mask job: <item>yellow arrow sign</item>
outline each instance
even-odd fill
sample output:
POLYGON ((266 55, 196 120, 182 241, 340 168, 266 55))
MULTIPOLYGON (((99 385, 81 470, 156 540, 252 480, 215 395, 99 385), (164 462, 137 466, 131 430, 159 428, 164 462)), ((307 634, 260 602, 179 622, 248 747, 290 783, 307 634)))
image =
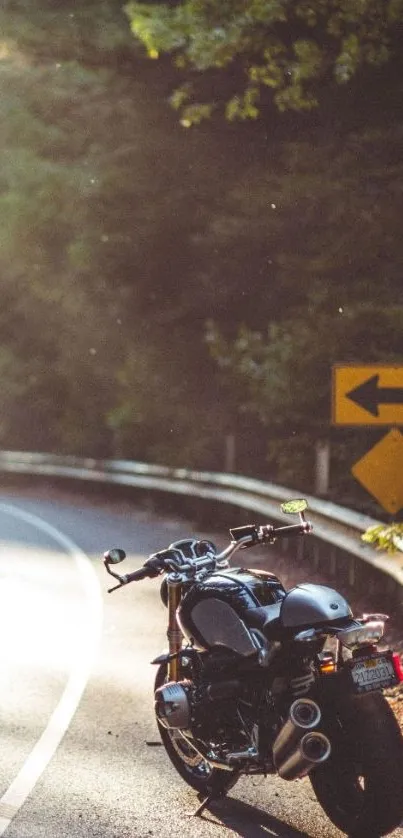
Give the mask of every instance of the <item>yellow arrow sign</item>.
POLYGON ((403 366, 390 365, 386 366, 355 365, 353 366, 334 366, 333 371, 333 391, 332 416, 334 424, 345 425, 403 425, 403 366))
POLYGON ((357 463, 352 467, 352 474, 389 514, 396 514, 403 506, 403 436, 398 429, 393 429, 379 442, 357 463))

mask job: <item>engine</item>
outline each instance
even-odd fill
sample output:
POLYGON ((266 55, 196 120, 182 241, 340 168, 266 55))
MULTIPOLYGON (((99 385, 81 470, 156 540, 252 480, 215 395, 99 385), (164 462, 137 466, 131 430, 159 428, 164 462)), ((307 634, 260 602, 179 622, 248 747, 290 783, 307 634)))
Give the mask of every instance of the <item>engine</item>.
POLYGON ((155 712, 160 723, 166 728, 170 728, 189 729, 191 722, 191 717, 192 683, 186 680, 181 682, 169 682, 158 688, 155 693, 155 712))
POLYGON ((240 709, 242 702, 240 695, 242 689, 239 679, 230 679, 196 686, 192 681, 169 682, 155 691, 155 709, 158 720, 164 727, 180 729, 191 734, 193 738, 209 745, 219 743, 223 751, 238 749, 250 744, 250 737, 247 731, 250 725, 245 726, 240 709))

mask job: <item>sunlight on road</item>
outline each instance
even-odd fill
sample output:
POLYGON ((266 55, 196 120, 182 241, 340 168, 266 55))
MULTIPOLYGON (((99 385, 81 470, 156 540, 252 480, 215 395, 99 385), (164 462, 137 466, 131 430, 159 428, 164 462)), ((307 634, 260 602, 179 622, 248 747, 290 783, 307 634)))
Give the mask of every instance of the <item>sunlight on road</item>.
POLYGON ((0 661, 16 664, 27 663, 31 666, 64 669, 70 665, 79 643, 85 617, 84 602, 78 602, 77 586, 73 594, 71 577, 73 569, 66 567, 65 558, 49 551, 19 547, 0 550, 0 635, 2 639, 0 646, 0 661))

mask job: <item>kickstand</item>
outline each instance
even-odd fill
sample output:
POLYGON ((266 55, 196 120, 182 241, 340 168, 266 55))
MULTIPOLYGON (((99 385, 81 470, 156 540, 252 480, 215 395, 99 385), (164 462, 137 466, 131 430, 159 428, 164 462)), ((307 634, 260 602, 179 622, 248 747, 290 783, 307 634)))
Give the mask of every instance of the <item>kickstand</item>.
POLYGON ((205 808, 214 800, 218 799, 217 796, 218 795, 210 794, 203 800, 194 812, 192 816, 195 817, 201 816, 205 808))
POLYGON ((220 792, 212 792, 206 797, 202 801, 193 814, 192 817, 200 817, 203 813, 204 809, 212 802, 223 798, 227 795, 228 791, 234 786, 240 776, 240 772, 235 772, 231 779, 226 785, 220 792))

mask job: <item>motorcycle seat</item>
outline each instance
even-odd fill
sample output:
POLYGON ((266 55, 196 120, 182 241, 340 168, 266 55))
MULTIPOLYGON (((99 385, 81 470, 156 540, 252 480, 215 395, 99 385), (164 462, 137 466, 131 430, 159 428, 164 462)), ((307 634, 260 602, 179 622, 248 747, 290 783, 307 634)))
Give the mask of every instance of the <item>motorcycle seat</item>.
POLYGON ((280 602, 258 607, 253 609, 249 609, 247 613, 247 623, 249 627, 258 629, 264 633, 266 637, 269 637, 275 635, 280 625, 280 618, 281 600, 280 602))

